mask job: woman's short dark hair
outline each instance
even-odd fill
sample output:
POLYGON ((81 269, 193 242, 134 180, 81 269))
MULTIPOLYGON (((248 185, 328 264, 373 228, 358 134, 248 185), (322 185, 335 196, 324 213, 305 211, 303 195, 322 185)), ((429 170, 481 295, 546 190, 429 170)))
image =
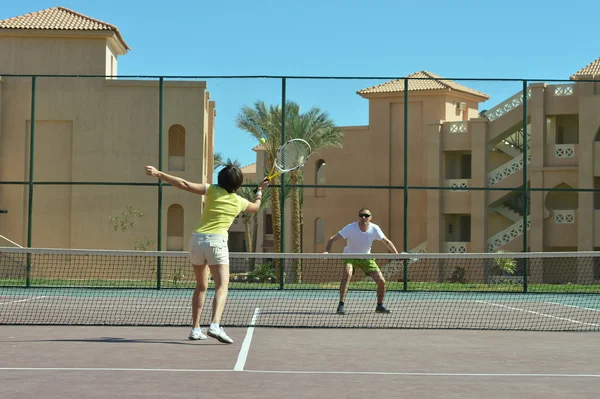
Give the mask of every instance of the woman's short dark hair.
POLYGON ((243 181, 243 174, 237 162, 232 162, 228 160, 224 167, 218 174, 218 185, 229 193, 233 193, 242 185, 243 181))

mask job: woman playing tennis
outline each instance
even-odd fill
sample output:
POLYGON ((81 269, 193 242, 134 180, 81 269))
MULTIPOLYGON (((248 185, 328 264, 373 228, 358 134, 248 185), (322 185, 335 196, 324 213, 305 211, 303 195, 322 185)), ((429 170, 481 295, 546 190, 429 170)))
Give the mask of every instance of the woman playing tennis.
POLYGON ((190 260, 193 266, 196 280, 196 287, 192 297, 192 329, 189 335, 189 340, 203 340, 207 338, 200 329, 200 316, 205 300, 208 283, 208 268, 214 279, 215 285, 215 295, 213 301, 211 323, 207 331, 208 335, 224 343, 233 343, 232 339, 228 336, 220 325, 222 315, 228 294, 229 272, 228 230, 236 216, 241 212, 257 212, 260 206, 263 189, 267 187, 269 180, 265 179, 259 186, 256 193, 255 201, 251 203, 234 192, 243 184, 243 173, 237 165, 228 162, 218 175, 218 185, 203 184, 189 182, 181 178, 164 173, 151 166, 145 166, 146 174, 157 178, 179 189, 206 197, 204 209, 198 226, 190 238, 190 260))

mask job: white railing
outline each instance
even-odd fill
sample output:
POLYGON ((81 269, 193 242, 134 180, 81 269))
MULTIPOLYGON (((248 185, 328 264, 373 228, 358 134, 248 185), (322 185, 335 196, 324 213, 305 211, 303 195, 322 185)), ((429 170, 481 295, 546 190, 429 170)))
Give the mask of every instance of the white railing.
MULTIPOLYGON (((523 153, 510 161, 506 163, 495 169, 488 174, 488 186, 492 186, 507 177, 517 172, 522 169, 524 165, 523 160, 523 153)), ((528 152, 528 163, 531 159, 531 155, 528 152)))
POLYGON ((563 85, 558 85, 554 86, 554 90, 553 95, 556 96, 571 96, 574 94, 573 91, 574 85, 572 84, 565 84, 563 85))
POLYGON ((556 144, 555 147, 555 157, 558 158, 571 158, 575 156, 575 145, 573 144, 556 144))
POLYGON ((445 242, 444 244, 445 248, 444 249, 446 253, 466 253, 467 251, 467 247, 466 242, 445 242))
POLYGON ((448 123, 449 127, 449 132, 452 133, 466 133, 468 130, 468 126, 467 122, 450 122, 448 123))
POLYGON ((557 224, 574 224, 575 222, 575 214, 574 210, 555 210, 553 211, 554 219, 554 223, 557 224))
MULTIPOLYGON (((523 104, 523 95, 521 90, 520 92, 514 95, 500 104, 492 108, 485 113, 485 117, 487 117, 489 121, 493 121, 523 104)), ((528 99, 532 98, 531 97, 531 90, 528 90, 528 99)))
MULTIPOLYGON (((507 243, 522 235, 523 233, 523 220, 520 220, 507 228, 496 234, 488 239, 488 252, 493 252, 507 243)), ((528 216, 527 221, 527 230, 530 231, 530 219, 528 216)))
POLYGON ((468 179, 449 179, 447 180, 446 181, 446 186, 452 188, 451 192, 452 191, 467 191, 462 189, 469 187, 468 186, 468 179))

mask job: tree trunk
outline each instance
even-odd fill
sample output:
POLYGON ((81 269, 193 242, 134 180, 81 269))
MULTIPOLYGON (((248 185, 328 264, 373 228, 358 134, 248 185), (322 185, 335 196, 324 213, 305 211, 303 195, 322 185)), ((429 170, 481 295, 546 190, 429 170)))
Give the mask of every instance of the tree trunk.
MULTIPOLYGON (((292 227, 291 225, 292 253, 301 253, 301 230, 300 207, 300 202, 299 187, 291 187, 291 197, 292 209, 291 221, 292 227)), ((301 259, 297 258, 294 258, 292 263, 293 279, 294 283, 301 283, 302 277, 302 268, 301 259)), ((294 185, 298 183, 299 180, 298 175, 298 171, 292 171, 290 177, 290 184, 294 185)))
MULTIPOLYGON (((271 205, 272 217, 273 239, 273 253, 280 253, 281 233, 281 218, 280 195, 280 188, 276 187, 271 187, 271 205)), ((276 276, 277 281, 280 282, 281 278, 281 259, 274 259, 274 264, 276 276)), ((278 182, 273 181, 273 184, 278 184, 278 182)))
MULTIPOLYGON (((250 251, 255 253, 258 252, 257 250, 258 232, 258 216, 259 212, 255 212, 252 217, 253 225, 252 240, 251 244, 250 251)), ((257 259, 254 258, 250 259, 249 268, 250 271, 253 271, 255 267, 256 260, 257 259)))

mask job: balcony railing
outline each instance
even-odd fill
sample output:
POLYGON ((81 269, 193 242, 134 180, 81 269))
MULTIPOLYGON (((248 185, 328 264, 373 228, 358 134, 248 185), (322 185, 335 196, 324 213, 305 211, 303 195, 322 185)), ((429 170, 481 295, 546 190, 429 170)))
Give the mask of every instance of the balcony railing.
MULTIPOLYGON (((492 252, 520 236, 523 234, 523 220, 520 220, 507 228, 496 234, 488 239, 488 252, 492 252)), ((527 221, 527 230, 531 229, 530 228, 530 219, 528 216, 527 221)))
MULTIPOLYGON (((523 160, 523 155, 521 154, 510 161, 506 163, 495 169, 488 174, 488 186, 492 186, 507 177, 517 172, 522 169, 524 165, 523 160)), ((528 152, 528 163, 531 159, 531 155, 528 152)))
POLYGON ((467 251, 467 243, 465 242, 445 242, 444 249, 446 253, 466 253, 467 251))
POLYGON ((449 179, 447 180, 446 181, 446 186, 452 188, 451 192, 452 191, 460 192, 463 191, 467 191, 463 189, 468 187, 469 179, 449 179))
POLYGON ((553 212, 555 225, 556 224, 574 224, 575 222, 575 211, 573 210, 554 210, 553 212))
MULTIPOLYGON (((505 114, 522 105, 523 103, 523 95, 521 90, 520 92, 514 95, 508 99, 494 107, 485 113, 485 117, 487 117, 489 121, 493 121, 499 118, 505 114)), ((531 97, 531 90, 528 90, 528 99, 532 98, 531 97)))
POLYGON ((573 90, 575 85, 571 84, 566 84, 564 85, 558 85, 554 86, 554 90, 553 95, 556 96, 571 96, 574 94, 573 90))
POLYGON ((468 129, 468 123, 466 122, 450 122, 452 123, 448 123, 449 132, 452 133, 467 133, 468 129))
POLYGON ((556 144, 555 147, 555 157, 558 158, 571 158, 575 156, 575 145, 573 144, 556 144))

